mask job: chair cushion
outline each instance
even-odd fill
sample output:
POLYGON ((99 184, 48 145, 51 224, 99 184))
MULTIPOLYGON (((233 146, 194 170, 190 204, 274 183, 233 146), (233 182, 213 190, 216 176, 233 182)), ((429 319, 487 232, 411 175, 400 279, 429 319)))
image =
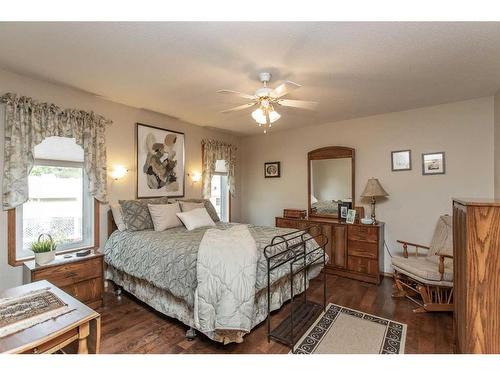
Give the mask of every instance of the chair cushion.
MULTIPOLYGON (((438 220, 435 231, 433 237, 431 241, 430 248, 428 254, 431 257, 437 255, 446 255, 453 256, 452 229, 452 217, 448 215, 442 215, 438 220)), ((451 262, 448 258, 445 263, 451 262)))
MULTIPOLYGON (((441 281, 441 274, 440 276, 438 265, 431 261, 426 257, 411 257, 407 258, 396 256, 391 259, 393 266, 398 268, 399 271, 404 273, 409 276, 416 276, 421 279, 432 281, 441 281)), ((442 281, 453 281, 453 270, 452 265, 445 265, 445 269, 442 281)))

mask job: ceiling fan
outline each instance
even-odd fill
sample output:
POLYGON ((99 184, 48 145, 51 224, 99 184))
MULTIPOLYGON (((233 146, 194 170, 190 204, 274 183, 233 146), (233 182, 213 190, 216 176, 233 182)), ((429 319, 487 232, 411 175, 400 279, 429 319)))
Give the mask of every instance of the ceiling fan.
MULTIPOLYGON (((271 74, 267 72, 263 72, 259 74, 259 78, 263 85, 263 87, 258 88, 253 95, 243 93, 231 90, 220 90, 216 93, 231 94, 236 95, 243 98, 251 100, 252 102, 222 111, 222 113, 228 113, 245 109, 255 106, 259 107, 251 113, 252 117, 260 126, 264 126, 270 128, 274 122, 282 116, 275 110, 275 106, 292 107, 309 110, 314 110, 318 103, 310 101, 283 99, 288 93, 301 87, 301 85, 291 81, 286 81, 274 89, 267 86, 271 78, 271 74)), ((267 128, 263 131, 267 134, 267 128)))

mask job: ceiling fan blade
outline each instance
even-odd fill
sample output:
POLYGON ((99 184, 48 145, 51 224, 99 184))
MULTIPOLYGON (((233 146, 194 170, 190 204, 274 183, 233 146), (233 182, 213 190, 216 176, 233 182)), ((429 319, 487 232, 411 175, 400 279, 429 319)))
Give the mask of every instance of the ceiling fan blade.
POLYGON ((253 95, 245 94, 243 93, 231 90, 227 90, 223 89, 224 90, 218 90, 217 93, 227 94, 231 94, 236 95, 240 97, 253 100, 256 97, 253 95))
POLYGON ((253 103, 249 103, 245 104, 235 107, 223 111, 220 113, 227 113, 241 110, 252 107, 253 106, 257 104, 254 101, 253 103))
POLYGON ((278 104, 282 106, 299 108, 309 110, 315 110, 317 107, 318 103, 316 102, 311 101, 295 100, 286 99, 282 99, 277 101, 278 104))
POLYGON ((292 91, 297 89, 301 87, 301 85, 291 81, 286 81, 277 87, 271 92, 271 96, 275 98, 279 98, 287 94, 292 91))

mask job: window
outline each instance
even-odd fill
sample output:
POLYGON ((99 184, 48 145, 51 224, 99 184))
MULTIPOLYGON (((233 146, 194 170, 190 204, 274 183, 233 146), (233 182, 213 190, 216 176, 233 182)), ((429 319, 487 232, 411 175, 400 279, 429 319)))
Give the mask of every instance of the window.
POLYGON ((88 191, 88 182, 83 165, 83 149, 75 143, 73 139, 54 137, 50 137, 35 148, 35 162, 28 179, 29 193, 29 200, 15 210, 16 239, 16 260, 23 259, 34 256, 30 249, 31 243, 37 240, 40 234, 50 234, 57 243, 57 251, 61 252, 94 246, 94 207, 93 200, 88 191))
POLYGON ((230 198, 229 193, 227 172, 224 160, 217 160, 216 165, 216 169, 215 173, 212 177, 211 186, 211 193, 210 200, 215 208, 220 219, 224 222, 229 222, 229 216, 230 204, 229 202, 230 198))

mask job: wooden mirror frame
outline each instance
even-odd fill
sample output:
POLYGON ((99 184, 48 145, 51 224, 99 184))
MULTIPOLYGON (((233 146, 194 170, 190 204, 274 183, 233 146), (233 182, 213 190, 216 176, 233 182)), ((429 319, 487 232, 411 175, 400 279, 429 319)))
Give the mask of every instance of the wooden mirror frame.
POLYGON ((330 146, 313 150, 308 153, 307 164, 308 162, 308 178, 307 182, 308 186, 308 215, 311 217, 336 218, 339 216, 338 215, 318 214, 312 213, 311 200, 311 161, 314 160, 335 159, 340 158, 351 158, 352 168, 351 167, 352 177, 352 207, 355 208, 355 149, 341 146, 330 146))

